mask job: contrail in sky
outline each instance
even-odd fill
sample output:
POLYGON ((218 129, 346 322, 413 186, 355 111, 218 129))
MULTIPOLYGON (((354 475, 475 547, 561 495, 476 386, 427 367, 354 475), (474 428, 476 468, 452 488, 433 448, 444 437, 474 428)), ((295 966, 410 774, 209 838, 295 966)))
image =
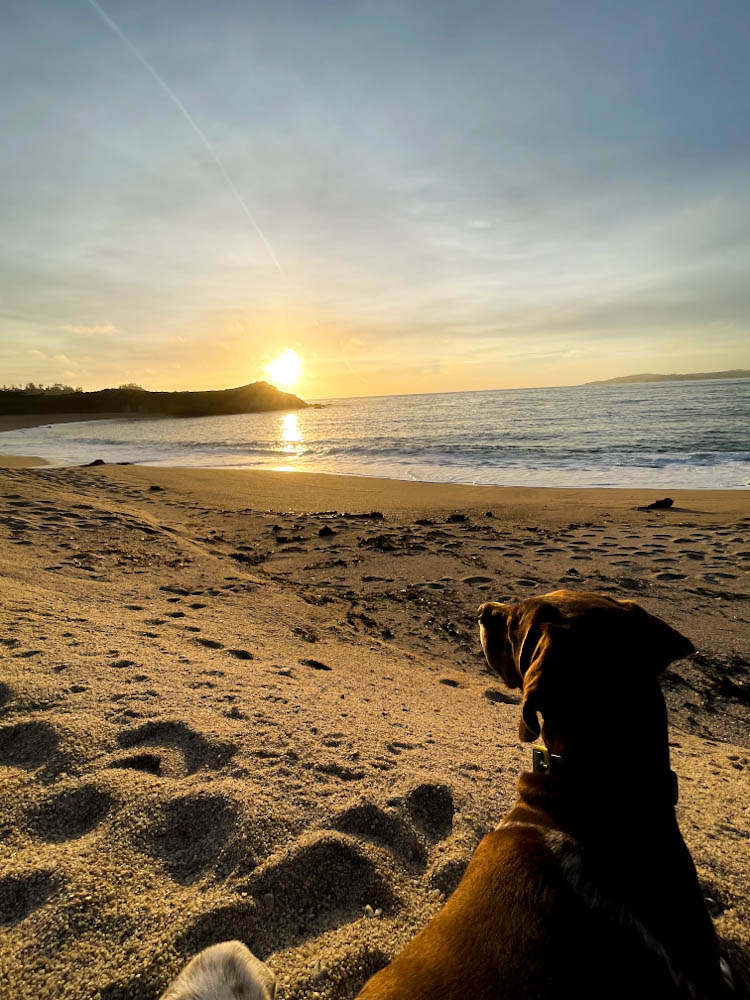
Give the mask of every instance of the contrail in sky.
POLYGON ((86 0, 129 51, 143 66, 182 115, 200 140, 219 170, 250 223, 266 249, 279 273, 287 278, 272 246, 254 217, 242 195, 213 146, 180 99, 135 45, 134 46, 117 24, 100 5, 96 0, 86 0))

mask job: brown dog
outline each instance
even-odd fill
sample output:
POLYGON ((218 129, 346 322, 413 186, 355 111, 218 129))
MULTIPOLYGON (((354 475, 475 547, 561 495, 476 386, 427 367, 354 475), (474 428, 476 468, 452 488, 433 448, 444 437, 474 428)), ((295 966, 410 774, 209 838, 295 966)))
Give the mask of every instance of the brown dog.
POLYGON ((487 661, 510 688, 523 688, 521 739, 528 742, 542 734, 547 750, 538 754, 538 773, 523 772, 518 781, 519 799, 507 818, 479 844, 462 880, 442 910, 399 956, 365 985, 359 1000, 497 1000, 501 998, 713 998, 727 995, 715 934, 698 884, 695 869, 675 821, 673 776, 669 766, 666 708, 657 677, 669 663, 694 651, 689 640, 633 602, 562 590, 515 605, 488 603, 479 608, 480 635, 487 661))
MULTIPOLYGON (((480 842, 457 889, 440 912, 389 965, 369 979, 358 1000, 561 1000, 568 998, 635 1000, 691 998, 709 1000, 731 995, 722 974, 716 937, 698 885, 695 869, 676 822, 674 777, 669 766, 666 708, 657 677, 669 663, 694 651, 688 639, 635 604, 594 594, 558 591, 514 605, 487 603, 479 609, 480 636, 487 661, 510 688, 523 688, 520 736, 527 743, 541 734, 547 750, 535 751, 535 771, 520 774, 518 801, 504 821, 480 842)), ((193 982, 167 994, 173 1000, 213 1000, 213 994, 197 991, 193 982)), ((261 996, 258 970, 247 961, 244 983, 249 996, 261 996)))

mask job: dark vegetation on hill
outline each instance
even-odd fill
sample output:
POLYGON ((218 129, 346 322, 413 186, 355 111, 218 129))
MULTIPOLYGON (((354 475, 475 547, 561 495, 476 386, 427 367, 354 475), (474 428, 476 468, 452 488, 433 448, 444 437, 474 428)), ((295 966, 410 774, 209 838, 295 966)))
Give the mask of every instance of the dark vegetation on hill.
POLYGON ((139 415, 182 417, 209 416, 303 408, 309 405, 295 395, 282 392, 264 381, 260 381, 241 387, 214 391, 152 392, 133 386, 86 392, 82 391, 51 393, 39 387, 39 392, 12 389, 0 391, 0 414, 117 413, 139 415))
POLYGON ((736 369, 723 371, 703 373, 669 374, 661 374, 647 373, 618 377, 606 380, 602 380, 584 383, 586 385, 604 385, 626 383, 641 383, 671 381, 712 380, 739 379, 750 379, 750 369, 736 369))

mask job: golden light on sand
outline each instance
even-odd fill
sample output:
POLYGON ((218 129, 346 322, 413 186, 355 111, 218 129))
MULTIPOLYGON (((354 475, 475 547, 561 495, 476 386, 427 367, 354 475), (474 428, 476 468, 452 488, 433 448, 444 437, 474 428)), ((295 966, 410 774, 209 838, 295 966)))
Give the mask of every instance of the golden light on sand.
POLYGON ((290 388, 296 384, 301 375, 303 358, 288 347, 284 352, 265 366, 264 372, 274 386, 281 388, 290 388))

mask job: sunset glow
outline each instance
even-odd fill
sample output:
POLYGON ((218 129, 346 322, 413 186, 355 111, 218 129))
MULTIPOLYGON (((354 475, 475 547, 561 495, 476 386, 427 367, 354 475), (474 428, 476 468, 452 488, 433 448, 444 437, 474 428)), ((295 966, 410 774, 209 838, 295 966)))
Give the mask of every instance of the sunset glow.
POLYGON ((5 278, 0 316, 0 367, 5 384, 64 384, 91 390, 134 382, 150 391, 223 389, 259 378, 310 399, 569 385, 641 373, 705 372, 748 368, 750 242, 747 126, 747 1, 727 0, 718 19, 705 1, 580 4, 431 3, 391 0, 379 4, 173 3, 37 0, 12 4, 13 17, 4 19, 3 75, 7 80, 0 185, 12 205, 0 231, 0 271, 5 278))
POLYGON ((271 383, 278 388, 284 389, 293 387, 299 381, 302 371, 302 365, 303 359, 293 349, 287 348, 284 352, 266 365, 264 371, 271 383))

